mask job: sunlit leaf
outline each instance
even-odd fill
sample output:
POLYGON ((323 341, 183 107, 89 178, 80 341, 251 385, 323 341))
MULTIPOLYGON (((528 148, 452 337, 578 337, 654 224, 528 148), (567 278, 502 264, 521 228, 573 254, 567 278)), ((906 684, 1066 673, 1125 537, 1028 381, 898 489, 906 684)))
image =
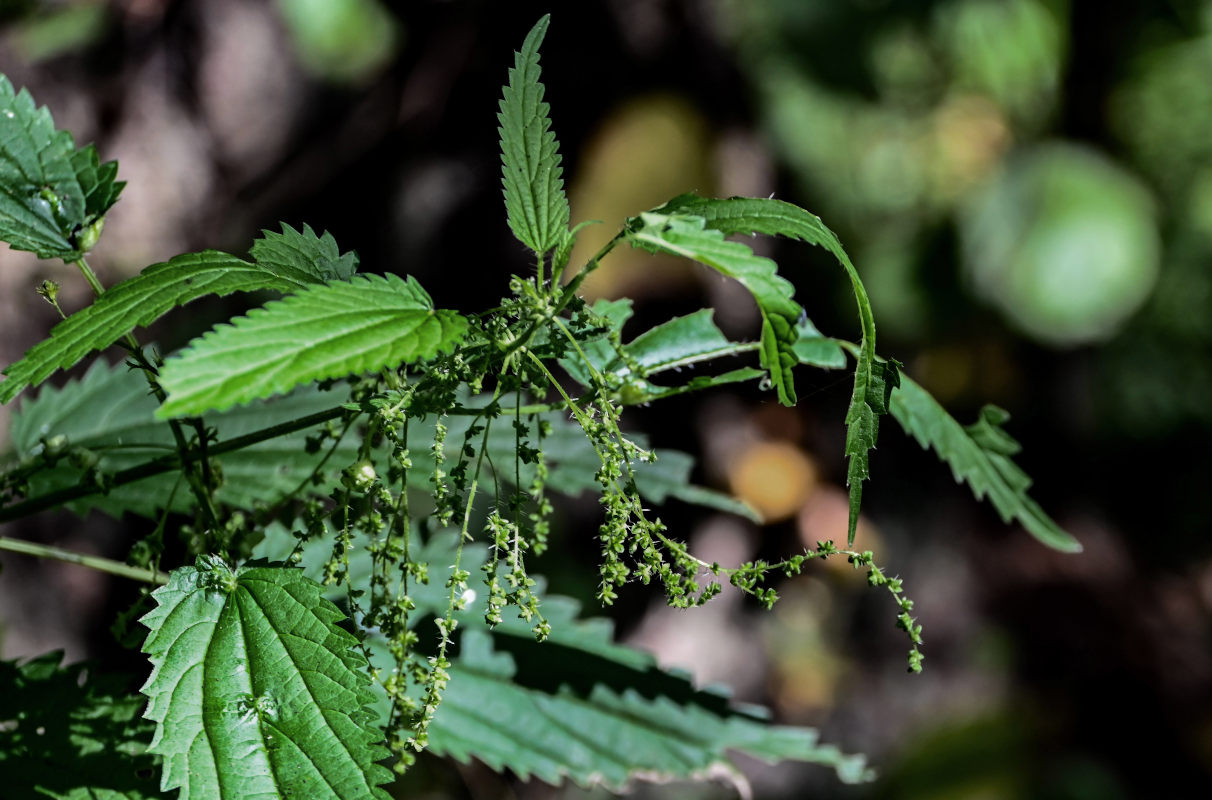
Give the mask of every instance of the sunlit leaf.
POLYGON ((567 241, 570 212, 563 186, 561 160, 554 132, 550 130, 549 105, 543 101, 544 87, 539 81, 540 70, 538 49, 549 25, 550 15, 544 15, 530 31, 509 72, 509 81, 504 90, 498 114, 504 194, 509 224, 516 238, 536 253, 543 254, 559 247, 567 241))
POLYGON ((796 334, 795 325, 803 310, 791 299, 794 290, 791 284, 777 275, 777 267, 773 261, 755 254, 744 244, 725 240, 723 232, 706 227, 702 217, 676 215, 672 216, 649 212, 629 224, 627 237, 635 245, 654 252, 663 252, 695 260, 739 281, 753 296, 762 315, 760 358, 782 403, 789 406, 795 403, 792 368, 798 361, 793 351, 796 334))
POLYGON ((283 224, 283 233, 265 232, 252 246, 253 263, 215 250, 184 254, 147 268, 103 293, 93 304, 71 315, 53 329, 50 337, 31 348, 24 358, 5 369, 6 380, 0 384, 0 402, 8 402, 27 386, 39 384, 57 370, 71 368, 89 353, 105 349, 137 327, 146 327, 173 309, 205 296, 268 290, 286 293, 331 280, 349 278, 357 268, 357 256, 351 253, 341 255, 331 234, 317 235, 306 225, 301 233, 283 224))
POLYGON ((173 571, 169 584, 153 593, 158 605, 140 620, 151 629, 143 648, 152 660, 153 672, 143 689, 149 700, 146 717, 158 723, 150 751, 163 757, 162 788, 180 790, 180 799, 326 797, 354 800, 388 796, 378 786, 390 779, 390 772, 375 763, 387 756, 375 718, 365 659, 354 637, 336 625, 343 615, 322 594, 322 588, 295 568, 251 566, 233 571, 215 557, 202 557, 196 566, 173 571))
POLYGON ((428 296, 415 280, 389 276, 356 276, 349 281, 311 287, 213 329, 163 365, 160 381, 169 396, 156 415, 163 417, 200 413, 278 394, 312 380, 343 377, 426 359, 455 346, 467 329, 467 320, 451 310, 434 310, 428 296))

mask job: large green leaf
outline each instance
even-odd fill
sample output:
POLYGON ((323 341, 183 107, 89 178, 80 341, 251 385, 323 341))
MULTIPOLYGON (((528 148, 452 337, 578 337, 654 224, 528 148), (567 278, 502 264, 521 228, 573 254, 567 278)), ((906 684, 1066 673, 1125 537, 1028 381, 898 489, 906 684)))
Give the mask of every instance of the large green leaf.
POLYGON ((4 739, 0 749, 0 772, 5 800, 140 800, 164 797, 158 789, 156 759, 145 752, 152 737, 152 725, 139 717, 144 699, 124 691, 125 677, 100 675, 81 664, 60 668, 61 652, 52 652, 20 663, 0 660, 0 730, 4 739))
POLYGON ((541 255, 558 247, 567 240, 570 211, 563 187, 561 160, 554 132, 550 130, 549 105, 543 101, 544 87, 539 81, 540 70, 538 49, 549 25, 550 15, 544 15, 530 31, 515 59, 515 66, 509 70, 509 82, 504 88, 498 115, 504 195, 509 224, 515 236, 530 249, 541 255))
POLYGON ((76 260, 95 238, 96 231, 89 229, 100 220, 117 199, 124 184, 115 181, 117 162, 101 164, 92 144, 78 150, 70 134, 55 129, 52 117, 46 107, 38 108, 26 89, 16 92, 7 78, 0 74, 0 238, 15 249, 33 252, 42 258, 62 258, 67 261, 76 260))
POLYGON ((553 784, 569 778, 585 785, 599 784, 619 790, 636 777, 652 780, 700 778, 719 766, 736 771, 726 752, 733 751, 770 761, 797 760, 830 765, 846 783, 869 778, 862 756, 846 756, 834 746, 821 744, 815 730, 773 726, 759 716, 728 708, 717 693, 696 692, 689 682, 654 668, 638 669, 551 641, 541 644, 514 637, 490 637, 486 632, 467 628, 461 640, 459 654, 452 667, 450 683, 429 733, 431 751, 465 761, 474 756, 496 770, 509 768, 523 778, 534 776, 553 784))
POLYGON ((1010 459, 1020 450, 1020 445, 1000 427, 1010 418, 1006 411, 993 406, 986 406, 975 424, 965 427, 948 414, 926 390, 905 376, 901 376, 899 389, 891 394, 890 411, 904 429, 925 448, 932 448, 941 459, 949 464, 957 481, 966 482, 977 499, 988 498, 1005 522, 1016 520, 1033 536, 1050 547, 1067 552, 1078 552, 1083 548, 1076 539, 1057 525, 1026 493, 1032 482, 1010 459))
POLYGON ((6 380, 0 384, 0 402, 8 402, 28 385, 37 385, 58 369, 70 368, 91 352, 107 348, 136 327, 146 327, 176 307, 208 295, 224 296, 236 292, 271 290, 286 293, 330 280, 348 278, 356 268, 357 258, 351 253, 341 255, 330 233, 319 237, 307 225, 301 233, 283 224, 283 234, 267 231, 251 246, 255 264, 215 250, 182 255, 150 267, 103 293, 93 304, 67 318, 53 329, 50 337, 31 348, 22 359, 5 370, 6 380))
POLYGON ((745 244, 725 240, 723 232, 706 227, 706 219, 695 216, 671 215, 647 212, 628 226, 627 237, 634 245, 656 252, 665 252, 695 260, 739 281, 753 296, 762 315, 761 345, 759 353, 762 366, 766 369, 783 405, 793 405, 796 401, 792 368, 799 362, 794 352, 797 322, 804 310, 791 298, 795 290, 790 283, 779 276, 774 261, 754 254, 745 244))
POLYGON ((311 287, 213 329, 164 364, 160 382, 169 395, 156 415, 166 417, 200 413, 278 394, 315 379, 337 378, 426 359, 455 347, 467 330, 467 320, 453 311, 433 309, 431 300, 415 280, 389 276, 356 276, 349 281, 311 287))
MULTIPOLYGON (((451 680, 429 732, 430 750, 465 761, 474 756, 497 770, 508 768, 524 778, 537 777, 554 784, 566 779, 618 789, 635 779, 696 778, 719 766, 735 772, 728 750, 767 760, 798 760, 831 766, 848 783, 872 778, 863 756, 845 755, 834 746, 822 744, 812 728, 771 726, 765 708, 732 706, 725 689, 697 690, 683 673, 659 668, 650 654, 613 642, 613 626, 608 620, 579 618, 580 604, 568 598, 548 595, 539 584, 543 612, 553 629, 546 643, 535 642, 530 623, 510 614, 490 632, 484 623, 485 591, 459 615, 462 638, 451 671, 451 680)), ((453 532, 433 537, 416 555, 431 564, 429 585, 413 590, 417 618, 446 612, 446 588, 457 537, 453 532)), ((482 546, 467 545, 461 566, 474 572, 486 553, 482 546)), ((383 639, 372 635, 367 641, 381 667, 389 663, 383 639)))
POLYGON ((336 625, 343 615, 322 594, 322 587, 295 569, 280 567, 229 568, 218 559, 202 556, 196 566, 173 571, 169 584, 153 593, 159 605, 140 620, 151 629, 143 648, 154 668, 142 691, 150 698, 145 716, 158 724, 150 749, 163 757, 162 788, 180 790, 180 800, 206 800, 262 798, 387 798, 379 785, 390 780, 390 772, 375 763, 388 755, 376 725, 366 661, 353 636, 336 625))
POLYGON ((774 199, 734 197, 727 199, 709 199, 687 194, 675 198, 657 211, 668 214, 692 214, 704 218, 708 227, 726 234, 756 234, 779 235, 822 246, 835 256, 849 277, 855 296, 862 333, 862 339, 855 376, 854 388, 846 419, 848 427, 846 453, 850 459, 847 482, 850 489, 848 543, 853 544, 861 502, 862 483, 869 475, 868 452, 876 446, 879 417, 886 412, 887 402, 886 392, 897 383, 895 373, 877 363, 875 357, 876 334, 872 309, 864 287, 856 269, 836 237, 818 217, 795 205, 774 199))
MULTIPOLYGON (((172 452, 176 445, 168 426, 153 418, 157 403, 139 372, 97 361, 81 379, 70 381, 61 388, 46 387, 34 399, 25 399, 12 418, 10 433, 15 456, 24 461, 42 454, 44 441, 57 440, 59 449, 86 448, 100 459, 95 466, 110 475, 172 452)), ((306 439, 316 431, 313 426, 216 457, 224 479, 215 496, 222 503, 249 510, 257 504, 272 505, 301 485, 306 493, 325 495, 331 484, 327 480, 316 486, 305 480, 320 463, 331 444, 316 452, 307 452, 306 439)), ((258 430, 323 412, 341 404, 348 397, 337 390, 325 392, 310 384, 280 398, 239 407, 207 417, 219 444, 258 430)), ((128 512, 150 517, 166 507, 183 513, 189 509, 192 499, 183 483, 175 494, 172 489, 182 479, 179 469, 85 496, 67 505, 81 515, 93 507, 115 516, 128 512)), ((78 485, 87 476, 80 460, 66 457, 29 477, 30 498, 78 485)), ((340 442, 322 477, 335 479, 335 471, 357 459, 357 438, 351 435, 340 442)))

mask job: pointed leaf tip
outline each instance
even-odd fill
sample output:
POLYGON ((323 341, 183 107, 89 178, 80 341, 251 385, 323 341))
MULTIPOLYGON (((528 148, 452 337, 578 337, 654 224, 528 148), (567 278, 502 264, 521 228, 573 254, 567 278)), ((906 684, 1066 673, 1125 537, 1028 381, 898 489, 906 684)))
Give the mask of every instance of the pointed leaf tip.
POLYGON ((509 71, 498 114, 503 186, 508 223, 516 238, 540 256, 555 250, 567 241, 570 212, 563 184, 561 160, 555 135, 550 129, 549 106, 543 101, 544 87, 540 81, 539 48, 548 27, 551 15, 545 15, 532 27, 515 59, 515 65, 509 71))

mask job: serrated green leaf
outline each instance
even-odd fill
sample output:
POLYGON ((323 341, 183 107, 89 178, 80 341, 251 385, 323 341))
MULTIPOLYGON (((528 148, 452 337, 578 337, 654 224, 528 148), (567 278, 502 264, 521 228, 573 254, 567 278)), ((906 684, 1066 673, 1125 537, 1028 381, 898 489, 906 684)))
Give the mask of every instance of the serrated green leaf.
POLYGON ((165 796, 157 788, 157 759, 146 753, 154 726, 140 718, 144 699, 125 693, 126 677, 96 674, 84 663, 60 668, 62 652, 52 652, 21 663, 0 660, 0 773, 3 777, 3 796, 8 800, 85 800, 148 800, 165 796))
MULTIPOLYGON (((109 475, 171 452, 176 444, 167 426, 153 417, 158 402, 149 394, 143 375, 122 365, 110 366, 98 360, 81 379, 70 381, 61 388, 46 387, 33 399, 26 398, 11 419, 11 443, 18 459, 29 460, 42 453, 42 440, 63 436, 63 448, 82 447, 99 456, 98 468, 109 475)), ((216 457, 224 479, 215 496, 220 503, 249 510, 258 504, 272 505, 302 485, 305 494, 325 495, 335 478, 337 468, 357 459, 358 446, 353 435, 342 440, 317 486, 305 481, 324 457, 330 445, 315 453, 306 452, 306 439, 316 428, 301 430, 216 457)), ((313 414, 338 406, 346 397, 337 391, 324 392, 309 384, 281 398, 234 408, 206 418, 220 442, 313 414)), ((67 507, 81 515, 94 508, 118 518, 125 512, 153 518, 164 507, 183 513, 189 510, 192 500, 183 482, 176 494, 172 492, 182 477, 178 470, 153 476, 73 501, 67 507)), ((29 477, 30 498, 78 485, 87 476, 84 469, 67 457, 29 477)))
POLYGON ((691 314, 675 318, 654 327, 636 337, 624 347, 625 353, 640 366, 645 377, 671 369, 676 370, 706 361, 748 351, 748 347, 729 340, 713 322, 713 309, 701 309, 691 314))
POLYGON ((875 359, 876 334, 872 310, 864 287, 856 269, 835 235, 814 215, 792 204, 773 199, 736 197, 727 199, 709 199, 687 194, 675 198, 657 211, 664 213, 693 214, 704 218, 708 227, 729 235, 734 233, 780 235, 822 246, 834 255, 847 273, 855 295, 862 333, 862 340, 856 366, 854 390, 847 416, 847 453, 851 460, 848 471, 850 517, 847 542, 853 543, 861 503, 862 483, 868 473, 867 453, 876 446, 880 399, 867 393, 885 385, 886 379, 875 359))
POLYGON ((116 285, 97 298, 95 302, 56 325, 50 336, 30 349, 24 358, 5 369, 6 380, 0 384, 0 402, 8 402, 26 387, 39 384, 57 370, 70 368, 90 353, 109 347, 135 328, 149 325, 174 308, 210 294, 219 295, 266 289, 288 292, 307 286, 310 281, 290 273, 277 274, 217 250, 176 256, 169 261, 148 267, 141 274, 116 285))
POLYGON ((820 744, 815 730, 775 728, 760 720, 720 709, 719 696, 696 693, 685 683, 682 697, 675 699, 655 692, 650 670, 619 676, 623 669, 610 662, 600 663, 591 655, 550 642, 541 645, 514 638, 512 653, 495 649, 507 640, 468 628, 461 639, 460 652, 451 669, 451 681, 429 732, 430 751, 466 762, 473 756, 496 770, 510 769, 524 779, 537 777, 554 784, 570 778, 583 785, 601 784, 618 791, 637 777, 653 780, 702 778, 717 766, 735 769, 727 754, 730 750, 770 761, 784 759, 831 765, 843 781, 855 782, 870 778, 861 756, 844 756, 836 747, 820 744), (559 667, 543 675, 533 674, 542 659, 559 667), (532 653, 522 671, 517 664, 518 652, 529 649, 532 653))
POLYGON ((1079 552, 1083 548, 1076 539, 1057 525, 1026 493, 1032 482, 1010 459, 1021 447, 1001 426, 1010 418, 1006 411, 993 406, 985 406, 976 424, 965 427, 958 422, 921 386, 902 375, 899 387, 891 396, 890 411, 905 430, 916 439, 923 448, 933 449, 940 459, 949 464, 957 482, 966 482, 977 499, 989 499, 1004 522, 1018 521, 1030 534, 1049 547, 1066 552, 1079 552))
POLYGON ((41 258, 61 258, 71 262, 82 255, 78 238, 82 231, 101 218, 117 199, 123 184, 115 181, 116 165, 113 161, 102 166, 92 145, 77 150, 70 133, 56 130, 49 111, 45 107, 37 108, 27 90, 16 92, 7 78, 0 74, 0 238, 15 249, 33 252, 41 258))
POLYGON ((538 50, 550 22, 550 15, 545 15, 532 28, 515 58, 515 66, 509 70, 509 82, 504 88, 498 115, 504 195, 509 224, 516 238, 540 256, 565 244, 570 235, 568 228, 570 213, 563 186, 561 160, 554 132, 550 130, 549 105, 543 101, 544 87, 539 81, 540 71, 538 50))
POLYGON ((900 381, 899 362, 891 361, 874 362, 867 374, 860 370, 856 374, 856 380, 846 418, 847 432, 845 452, 849 459, 847 478, 849 489, 849 511, 848 544, 853 545, 861 504, 862 484, 869 476, 869 453, 875 447, 878 437, 879 417, 888 413, 889 395, 900 381))
MULTIPOLYGON (((541 584, 534 588, 543 598, 542 611, 552 626, 551 638, 541 644, 534 641, 532 624, 510 613, 491 633, 484 624, 485 597, 477 597, 459 616, 462 634, 449 685, 429 731, 430 751, 465 761, 473 756, 497 770, 510 769, 523 778, 537 777, 554 784, 566 779, 620 789, 634 779, 696 778, 714 767, 735 768, 727 752, 735 751, 766 760, 798 760, 831 766, 847 783, 872 779, 862 756, 845 756, 835 746, 821 744, 814 729, 770 726, 766 709, 730 705, 726 689, 697 690, 684 674, 659 668, 650 654, 613 642, 613 625, 605 619, 580 619, 577 601, 547 594, 541 584)), ((432 565, 430 585, 411 594, 418 605, 416 616, 445 612, 445 579, 449 573, 458 534, 434 536, 418 555, 432 565)), ((484 548, 467 545, 462 567, 474 571, 484 556, 484 548)), ((367 641, 380 665, 388 664, 384 640, 372 635, 367 641)))
POLYGON ((233 405, 281 393, 312 380, 341 377, 422 360, 453 348, 467 331, 467 320, 454 311, 433 309, 428 297, 414 280, 390 276, 356 276, 349 281, 311 287, 219 326, 191 343, 186 349, 166 362, 161 372, 161 384, 169 396, 156 414, 162 418, 229 408, 233 405))
POLYGON ((797 339, 793 348, 800 363, 827 369, 843 369, 847 363, 845 352, 838 342, 822 335, 812 322, 805 317, 801 319, 797 325, 797 339))
POLYGON ((797 322, 804 310, 791 299, 794 291, 791 284, 777 274, 777 267, 773 261, 755 254, 744 244, 725 240, 723 232, 706 227, 706 219, 697 216, 667 215, 647 211, 629 225, 626 237, 635 245, 654 252, 665 252, 695 260, 739 281, 753 296, 762 315, 760 361, 768 373, 783 405, 793 405, 796 401, 792 368, 798 361, 794 349, 797 322))
POLYGON ((302 233, 282 222, 282 234, 263 229, 262 236, 252 245, 251 254, 258 264, 279 275, 297 273, 308 277, 307 284, 349 279, 356 272, 359 261, 358 256, 352 252, 341 254, 333 236, 328 231, 318 237, 309 225, 304 224, 302 233))
POLYGON ((201 557, 197 566, 174 570, 168 585, 153 593, 158 605, 140 620, 151 630, 144 645, 154 670, 142 690, 149 700, 145 716, 158 724, 150 749, 163 757, 162 789, 180 789, 180 800, 223 798, 387 798, 379 785, 391 779, 390 772, 375 763, 388 755, 376 724, 367 665, 355 638, 337 625, 342 613, 322 596, 322 587, 295 569, 280 567, 229 568, 216 558, 201 557))
POLYGON ((58 369, 69 369, 90 353, 110 346, 135 328, 150 325, 172 309, 208 295, 225 296, 232 293, 265 290, 287 293, 331 280, 348 278, 356 268, 358 258, 352 253, 341 254, 330 233, 319 237, 306 225, 302 234, 284 224, 282 234, 265 231, 251 248, 254 263, 214 250, 185 254, 147 268, 103 293, 94 303, 67 318, 53 329, 50 337, 31 348, 23 358, 3 371, 7 378, 0 386, 0 402, 8 402, 27 386, 39 384, 58 369))

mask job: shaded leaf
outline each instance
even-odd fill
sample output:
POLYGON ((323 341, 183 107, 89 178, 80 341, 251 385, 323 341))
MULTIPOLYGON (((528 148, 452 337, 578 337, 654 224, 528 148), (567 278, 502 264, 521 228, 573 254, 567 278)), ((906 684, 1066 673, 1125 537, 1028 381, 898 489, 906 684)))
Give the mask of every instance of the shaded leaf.
MULTIPOLYGON (((81 379, 70 381, 61 388, 45 387, 34 399, 25 399, 13 416, 10 430, 12 447, 19 459, 28 460, 42 453, 42 440, 63 436, 62 448, 86 448, 99 459, 95 466, 109 475, 171 452, 176 446, 169 427, 153 418, 158 403, 149 393, 143 375, 122 365, 110 366, 98 360, 81 379)), ((302 485, 303 493, 325 495, 332 483, 324 479, 318 486, 305 481, 330 448, 308 453, 305 440, 316 428, 291 433, 216 457, 224 479, 216 494, 217 501, 248 510, 260 503, 272 505, 302 485)), ((339 391, 323 392, 311 384, 275 400, 246 405, 207 417, 207 425, 214 427, 220 444, 236 437, 333 408, 347 398, 339 391)), ((93 507, 119 518, 125 511, 153 518, 165 506, 182 513, 189 510, 192 500, 179 471, 171 471, 84 497, 67 505, 79 515, 93 507)), ((29 477, 30 498, 79 484, 88 475, 82 465, 68 456, 29 477)), ((321 478, 334 478, 339 467, 357 459, 357 444, 352 435, 342 441, 321 478)))
POLYGON ((498 115, 504 195, 509 225, 518 240, 540 255, 561 247, 569 237, 569 206, 563 187, 561 160, 554 132, 550 130, 549 105, 543 101, 544 87, 539 81, 540 71, 538 49, 549 25, 550 15, 545 15, 532 28, 515 58, 515 66, 509 70, 509 82, 504 88, 498 115))
POLYGON ((807 317, 801 319, 797 325, 797 337, 794 347, 794 352, 801 363, 826 369, 840 369, 845 367, 847 363, 845 352, 838 342, 822 335, 807 317))
POLYGON ((3 777, 3 794, 7 800, 55 799, 60 800, 136 800, 164 797, 158 789, 157 759, 146 753, 154 727, 139 716, 145 702, 140 696, 127 693, 123 677, 96 674, 83 663, 60 668, 61 652, 51 652, 23 662, 0 661, 0 728, 3 744, 0 748, 0 773, 3 777))
POLYGON ((389 771, 375 763, 387 756, 374 715, 365 659, 354 637, 336 625, 343 615, 322 595, 322 587, 296 569, 276 567, 230 569, 215 557, 201 557, 197 566, 174 570, 168 585, 153 593, 158 605, 140 620, 151 630, 143 647, 154 667, 142 691, 150 698, 145 716, 158 724, 150 750, 163 757, 162 788, 180 790, 180 799, 312 797, 351 798, 388 797, 378 786, 391 778, 389 771))
POLYGON ((467 320, 451 310, 434 310, 428 296, 415 280, 389 276, 356 276, 349 281, 311 287, 219 326, 191 343, 187 348, 164 364, 160 381, 169 396, 156 414, 161 417, 196 414, 282 393, 311 380, 342 377, 426 359, 454 347, 467 330, 467 320))
MULTIPOLYGON (((548 641, 535 643, 532 624, 511 613, 491 632, 484 625, 485 597, 477 597, 459 617, 462 634, 449 685, 429 732, 430 750, 465 761, 474 756, 495 769, 510 769, 523 778, 537 777, 554 784, 566 779, 620 789, 634 779, 696 778, 719 766, 735 772, 728 750, 767 760, 797 760, 828 765, 847 783, 872 779, 863 757, 846 755, 831 745, 820 744, 817 732, 809 728, 771 726, 765 708, 731 705, 726 688, 696 689, 683 673, 659 668, 650 654, 614 642, 612 622, 602 619, 582 619, 577 601, 545 593, 542 585, 535 588, 543 597, 542 610, 553 628, 548 641)), ((420 615, 445 612, 445 590, 457 534, 434 536, 418 555, 431 564, 431 584, 412 593, 420 615)), ((483 547, 467 545, 462 568, 475 572, 485 553, 483 547)), ((382 665, 388 664, 384 640, 374 635, 368 641, 382 665)))
POLYGON ((1001 426, 1009 419, 1008 412, 993 406, 986 406, 975 424, 965 427, 948 414, 926 390, 905 376, 901 376, 899 387, 891 396, 890 411, 905 430, 925 448, 932 448, 940 459, 949 464, 956 481, 967 483, 977 499, 989 499, 1004 522, 1018 521, 1030 534, 1049 547, 1066 552, 1079 552, 1082 548, 1079 542, 1055 523, 1026 493, 1032 482, 1010 459, 1021 447, 1001 426))

